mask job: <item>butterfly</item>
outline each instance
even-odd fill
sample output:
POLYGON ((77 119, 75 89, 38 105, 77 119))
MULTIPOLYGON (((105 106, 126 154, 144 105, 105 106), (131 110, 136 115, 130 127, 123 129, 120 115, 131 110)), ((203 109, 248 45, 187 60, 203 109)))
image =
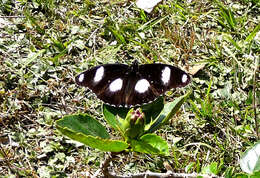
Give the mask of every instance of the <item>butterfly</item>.
POLYGON ((147 64, 139 65, 136 59, 131 65, 119 64, 107 64, 96 66, 76 76, 75 81, 78 85, 86 87, 96 94, 97 97, 107 104, 111 105, 115 107, 124 107, 128 108, 131 107, 138 106, 149 103, 153 101, 161 95, 172 88, 183 87, 190 83, 191 77, 185 72, 178 68, 171 65, 153 63, 155 64, 147 64))

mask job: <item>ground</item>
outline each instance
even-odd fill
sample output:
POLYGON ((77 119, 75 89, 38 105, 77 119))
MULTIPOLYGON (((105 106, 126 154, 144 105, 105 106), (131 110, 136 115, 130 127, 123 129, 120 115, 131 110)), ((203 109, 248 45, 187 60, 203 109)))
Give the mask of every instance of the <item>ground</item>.
POLYGON ((56 129, 55 122, 67 114, 86 113, 96 118, 106 126, 108 131, 112 131, 103 119, 102 112, 102 102, 84 87, 77 86, 74 81, 76 75, 92 66, 108 63, 117 63, 131 64, 135 59, 144 64, 157 62, 175 65, 192 75, 192 83, 187 87, 166 93, 165 101, 172 101, 176 97, 192 91, 192 93, 176 115, 160 130, 155 133, 166 139, 170 148, 170 157, 131 152, 118 155, 118 159, 112 161, 109 170, 119 175, 140 173, 148 170, 161 173, 168 171, 167 165, 176 173, 190 173, 213 174, 220 176, 233 176, 242 172, 239 162, 242 153, 259 139, 259 93, 260 14, 260 3, 256 0, 230 1, 164 1, 157 5, 151 13, 145 12, 137 7, 134 1, 118 0, 86 1, 22 0, 18 1, 4 0, 0 2, 0 168, 0 175, 4 177, 18 176, 35 177, 82 177, 94 175, 99 169, 108 153, 93 149, 71 140, 64 136, 56 129))

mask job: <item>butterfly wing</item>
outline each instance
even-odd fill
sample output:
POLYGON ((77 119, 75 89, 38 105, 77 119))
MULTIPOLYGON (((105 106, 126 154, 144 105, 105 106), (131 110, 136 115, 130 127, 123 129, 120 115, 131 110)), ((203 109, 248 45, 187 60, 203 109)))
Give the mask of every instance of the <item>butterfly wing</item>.
POLYGON ((75 79, 76 83, 79 85, 87 87, 93 91, 97 96, 100 99, 106 103, 116 106, 130 107, 147 103, 154 101, 157 97, 169 90, 173 88, 182 87, 187 85, 191 80, 189 75, 180 69, 176 67, 170 65, 160 64, 147 64, 138 66, 137 62, 134 62, 132 66, 121 64, 109 64, 97 66, 90 69, 78 75, 75 79))
POLYGON ((123 103, 124 97, 122 97, 124 92, 124 88, 126 80, 124 80, 124 76, 126 76, 128 72, 129 68, 129 66, 128 65, 120 64, 104 64, 106 65, 102 65, 94 67, 76 76, 75 80, 78 85, 87 87, 95 93, 97 97, 106 103, 116 106, 120 106, 123 103))
POLYGON ((173 88, 182 87, 186 86, 190 81, 191 80, 189 75, 185 72, 178 68, 170 65, 162 64, 147 64, 143 65, 138 66, 138 75, 137 73, 135 82, 131 82, 134 86, 130 92, 129 100, 127 100, 126 104, 129 105, 129 104, 136 105, 140 105, 144 103, 148 103, 153 101, 159 96, 169 90, 173 88))
POLYGON ((178 68, 171 65, 163 64, 145 64, 139 66, 139 72, 142 77, 149 81, 150 81, 152 88, 154 88, 161 94, 173 88, 183 87, 190 83, 191 77, 185 72, 178 68))

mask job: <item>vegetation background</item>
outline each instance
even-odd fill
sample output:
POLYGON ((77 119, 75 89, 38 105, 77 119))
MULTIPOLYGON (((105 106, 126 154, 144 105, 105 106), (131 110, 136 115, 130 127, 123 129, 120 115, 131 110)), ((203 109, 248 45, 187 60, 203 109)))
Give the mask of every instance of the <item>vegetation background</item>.
POLYGON ((79 73, 94 65, 117 62, 130 64, 136 58, 141 63, 150 63, 157 62, 173 64, 193 74, 193 81, 189 86, 176 92, 167 92, 167 100, 174 100, 174 96, 180 95, 191 89, 193 93, 177 115, 157 133, 168 141, 171 152, 170 157, 133 153, 122 154, 110 165, 110 170, 119 174, 133 174, 149 170, 155 172, 166 172, 169 168, 175 172, 184 173, 196 173, 214 174, 220 176, 232 176, 240 172, 239 159, 242 153, 259 139, 259 88, 260 4, 258 0, 201 1, 197 0, 189 1, 170 0, 162 2, 149 14, 136 7, 135 2, 127 0, 74 1, 44 0, 0 0, 0 163, 0 176, 7 177, 23 176, 30 177, 82 177, 94 175, 104 160, 106 153, 89 148, 64 137, 55 128, 55 121, 65 115, 81 112, 90 114, 105 124, 102 117, 101 104, 93 94, 75 84, 74 77, 79 73))

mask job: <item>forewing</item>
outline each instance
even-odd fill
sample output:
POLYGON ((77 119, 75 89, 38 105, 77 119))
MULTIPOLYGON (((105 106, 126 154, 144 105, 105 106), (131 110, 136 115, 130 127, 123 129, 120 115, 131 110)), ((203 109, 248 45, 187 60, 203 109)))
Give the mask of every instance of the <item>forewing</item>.
POLYGON ((97 97, 106 103, 113 105, 118 106, 122 103, 123 98, 121 97, 122 95, 124 83, 125 82, 124 77, 127 73, 128 69, 128 66, 123 64, 105 64, 107 65, 102 65, 94 67, 76 76, 75 80, 78 85, 87 87, 95 93, 97 97))
POLYGON ((132 88, 129 99, 126 104, 138 105, 142 105, 144 103, 148 103, 153 101, 162 94, 171 89, 174 88, 186 86, 190 81, 190 77, 187 73, 176 67, 170 65, 160 64, 146 64, 144 65, 140 65, 138 69, 138 72, 135 83, 132 84, 134 85, 132 88))
POLYGON ((149 81, 151 85, 158 93, 162 94, 168 90, 172 89, 173 88, 183 87, 187 85, 190 81, 191 80, 189 74, 178 68, 171 65, 161 64, 147 64, 143 65, 139 65, 139 72, 142 77, 149 81))

